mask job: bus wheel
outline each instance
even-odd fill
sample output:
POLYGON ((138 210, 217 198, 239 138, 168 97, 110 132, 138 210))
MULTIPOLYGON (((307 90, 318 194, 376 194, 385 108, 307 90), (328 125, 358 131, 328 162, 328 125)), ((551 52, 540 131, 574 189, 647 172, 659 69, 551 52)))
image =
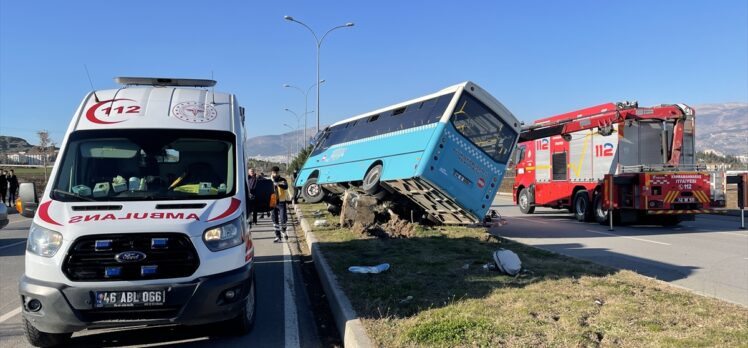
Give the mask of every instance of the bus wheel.
POLYGON ((302 196, 306 203, 319 203, 324 199, 325 193, 321 186, 317 182, 318 178, 309 178, 303 186, 302 191, 302 196))
POLYGON ((531 214, 535 211, 535 206, 534 206, 530 203, 531 199, 529 192, 527 188, 523 188, 520 192, 518 201, 519 205, 520 211, 525 214, 531 214))
POLYGON ((370 195, 375 195, 382 190, 380 183, 380 179, 382 171, 382 165, 378 164, 370 169, 364 177, 362 187, 365 192, 370 195))
POLYGON ((574 195, 573 202, 573 212, 576 219, 581 222, 587 222, 592 220, 592 207, 590 203, 588 192, 585 190, 580 190, 574 195))

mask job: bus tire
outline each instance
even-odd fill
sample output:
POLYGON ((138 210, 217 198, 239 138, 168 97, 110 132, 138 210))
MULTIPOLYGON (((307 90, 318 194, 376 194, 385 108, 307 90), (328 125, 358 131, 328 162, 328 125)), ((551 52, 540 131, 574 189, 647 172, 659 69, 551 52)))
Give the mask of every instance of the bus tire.
POLYGON ((588 222, 592 220, 592 205, 590 201, 588 192, 585 190, 580 190, 575 193, 573 200, 572 211, 577 221, 584 222, 588 222))
POLYGON ((316 178, 310 178, 304 183, 302 190, 302 197, 306 203, 318 203, 322 201, 325 197, 325 193, 322 187, 317 183, 318 179, 316 178))
POLYGON ((531 214, 535 211, 535 206, 531 204, 531 197, 529 192, 527 188, 523 188, 520 192, 518 200, 518 203, 520 210, 523 214, 531 214))
POLYGON ((381 164, 378 164, 369 169, 363 180, 362 187, 365 193, 373 196, 380 192, 382 189, 380 184, 380 180, 383 167, 381 164))

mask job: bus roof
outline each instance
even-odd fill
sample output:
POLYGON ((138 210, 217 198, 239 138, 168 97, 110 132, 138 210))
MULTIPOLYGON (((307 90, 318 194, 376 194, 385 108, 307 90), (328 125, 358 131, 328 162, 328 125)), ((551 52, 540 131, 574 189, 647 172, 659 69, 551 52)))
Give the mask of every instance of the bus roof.
POLYGON ((417 98, 405 101, 392 105, 387 106, 379 109, 354 116, 347 119, 342 120, 335 123, 330 126, 331 127, 346 123, 351 121, 368 117, 390 110, 405 106, 422 101, 427 100, 443 95, 456 92, 460 88, 465 86, 471 82, 466 81, 461 83, 451 86, 445 88, 437 92, 417 98))

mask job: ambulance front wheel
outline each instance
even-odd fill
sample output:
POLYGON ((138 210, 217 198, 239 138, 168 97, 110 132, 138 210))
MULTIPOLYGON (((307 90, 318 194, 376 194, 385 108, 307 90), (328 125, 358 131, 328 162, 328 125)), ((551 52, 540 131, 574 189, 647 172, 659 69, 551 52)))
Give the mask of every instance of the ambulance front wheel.
POLYGON ((528 188, 523 188, 520 192, 518 200, 519 207, 521 212, 525 214, 531 214, 535 211, 535 206, 531 202, 531 197, 528 188))
POLYGON ((324 199, 325 193, 322 187, 317 182, 318 178, 310 178, 305 183, 302 188, 302 197, 306 203, 319 203, 324 199))

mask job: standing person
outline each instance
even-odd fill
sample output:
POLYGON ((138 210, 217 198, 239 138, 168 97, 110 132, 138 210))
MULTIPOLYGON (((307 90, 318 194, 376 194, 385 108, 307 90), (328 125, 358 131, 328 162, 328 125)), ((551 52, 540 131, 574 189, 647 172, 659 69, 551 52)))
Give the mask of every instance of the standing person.
POLYGON ((258 181, 260 179, 255 172, 254 168, 250 168, 248 172, 248 176, 247 183, 249 196, 248 203, 248 214, 251 214, 251 220, 250 226, 257 223, 256 198, 256 193, 255 189, 258 181))
POLYGON ((274 185, 274 189, 277 199, 276 205, 271 214, 276 237, 274 241, 275 243, 281 242, 281 234, 285 240, 289 240, 286 231, 287 218, 288 186, 287 180, 280 175, 280 168, 277 166, 273 166, 271 177, 274 185))
POLYGON ((16 175, 14 174, 14 170, 11 169, 8 176, 7 177, 9 189, 9 206, 13 206, 15 203, 16 196, 19 184, 16 175))
MULTIPOLYGON (((259 175, 258 180, 262 180, 266 178, 265 173, 261 171, 259 175)), ((261 218, 265 218, 266 217, 266 213, 267 212, 263 211, 261 217, 261 218)))
POLYGON ((3 204, 6 204, 6 199, 8 188, 8 184, 7 175, 4 169, 0 169, 0 195, 2 199, 3 204))

